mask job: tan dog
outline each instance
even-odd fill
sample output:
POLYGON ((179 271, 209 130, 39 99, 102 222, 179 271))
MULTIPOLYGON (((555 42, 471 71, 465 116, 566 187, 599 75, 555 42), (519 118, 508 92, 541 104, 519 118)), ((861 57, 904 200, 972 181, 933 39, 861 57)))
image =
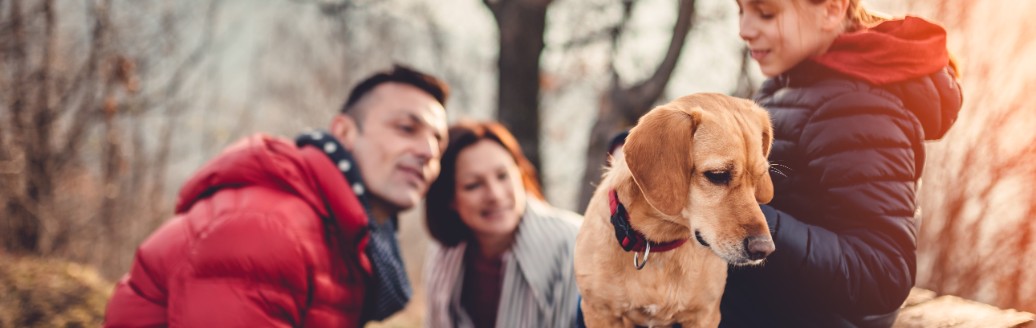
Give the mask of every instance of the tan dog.
POLYGON ((582 308, 587 327, 667 326, 678 323, 685 327, 716 327, 720 320, 719 304, 725 287, 728 265, 758 265, 774 248, 767 224, 758 204, 770 202, 773 194, 767 159, 772 141, 772 129, 767 112, 750 101, 717 94, 696 94, 677 99, 646 114, 630 132, 624 149, 625 159, 616 161, 605 175, 589 204, 576 243, 575 272, 582 298, 582 308), (637 240, 651 241, 627 251, 619 240, 637 240), (622 217, 631 229, 623 235, 622 217), (658 249, 673 248, 665 253, 658 249), (609 202, 613 194, 616 202, 609 202))

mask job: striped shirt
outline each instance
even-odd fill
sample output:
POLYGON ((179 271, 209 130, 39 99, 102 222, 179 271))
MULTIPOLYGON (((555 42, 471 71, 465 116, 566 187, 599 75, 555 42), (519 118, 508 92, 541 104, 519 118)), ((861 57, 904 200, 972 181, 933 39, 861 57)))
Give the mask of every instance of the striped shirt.
MULTIPOLYGON (((503 284, 495 327, 548 327, 574 327, 578 300, 578 289, 575 281, 573 262, 574 244, 581 218, 573 213, 553 208, 546 204, 530 198, 528 204, 519 224, 514 246, 503 257, 503 284)), ((472 321, 461 305, 461 295, 464 282, 464 257, 466 246, 463 242, 456 247, 446 248, 433 242, 429 249, 429 256, 426 262, 425 281, 428 299, 425 326, 433 328, 459 327, 464 328, 473 327, 472 321)))

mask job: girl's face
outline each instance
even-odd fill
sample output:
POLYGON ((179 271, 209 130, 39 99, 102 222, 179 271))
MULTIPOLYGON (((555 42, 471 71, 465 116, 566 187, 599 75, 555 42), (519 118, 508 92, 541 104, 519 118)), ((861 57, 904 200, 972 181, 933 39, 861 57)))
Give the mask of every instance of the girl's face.
POLYGON ((489 236, 499 236, 513 233, 517 228, 525 203, 525 192, 519 168, 509 152, 497 142, 486 139, 478 142, 460 151, 456 160, 455 193, 452 205, 462 220, 476 235, 489 236))
POLYGON ((809 57, 823 54, 841 31, 840 27, 844 18, 844 8, 838 13, 841 0, 829 0, 821 4, 814 4, 807 0, 737 0, 740 20, 740 36, 747 44, 753 59, 757 61, 764 75, 772 77, 785 72, 809 57))

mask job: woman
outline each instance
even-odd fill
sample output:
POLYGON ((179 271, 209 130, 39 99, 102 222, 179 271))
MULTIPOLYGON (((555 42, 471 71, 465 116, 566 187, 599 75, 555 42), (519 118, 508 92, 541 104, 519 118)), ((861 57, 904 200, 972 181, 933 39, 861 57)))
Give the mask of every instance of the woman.
POLYGON ((769 76, 755 100, 770 112, 774 125, 774 142, 769 161, 779 164, 787 178, 774 177, 775 199, 763 208, 777 249, 761 267, 731 269, 721 308, 724 327, 890 327, 916 279, 916 189, 925 163, 924 141, 940 139, 953 123, 961 106, 961 93, 946 46, 946 31, 937 25, 914 17, 886 21, 866 11, 857 0, 736 0, 740 10, 740 34, 765 75, 769 76))
POLYGON ((499 123, 462 122, 451 127, 448 133, 450 140, 441 161, 442 169, 439 177, 430 187, 426 203, 426 223, 437 244, 433 246, 426 264, 426 285, 429 296, 426 327, 572 327, 575 323, 578 293, 573 274, 573 248, 580 219, 577 215, 552 208, 544 202, 533 167, 523 155, 513 136, 499 123))

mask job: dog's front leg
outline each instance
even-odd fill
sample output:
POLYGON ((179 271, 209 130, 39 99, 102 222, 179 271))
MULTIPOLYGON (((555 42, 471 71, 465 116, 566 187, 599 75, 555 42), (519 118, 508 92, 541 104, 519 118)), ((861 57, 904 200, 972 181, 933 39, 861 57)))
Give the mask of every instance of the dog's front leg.
POLYGON ((681 327, 686 328, 713 328, 718 327, 721 320, 721 314, 717 305, 712 311, 701 311, 694 321, 681 322, 681 327))
POLYGON ((599 309, 592 305, 586 303, 585 299, 583 298, 581 306, 585 323, 587 328, 623 328, 627 327, 623 322, 622 318, 620 317, 610 315, 605 311, 601 311, 604 309, 599 309))

